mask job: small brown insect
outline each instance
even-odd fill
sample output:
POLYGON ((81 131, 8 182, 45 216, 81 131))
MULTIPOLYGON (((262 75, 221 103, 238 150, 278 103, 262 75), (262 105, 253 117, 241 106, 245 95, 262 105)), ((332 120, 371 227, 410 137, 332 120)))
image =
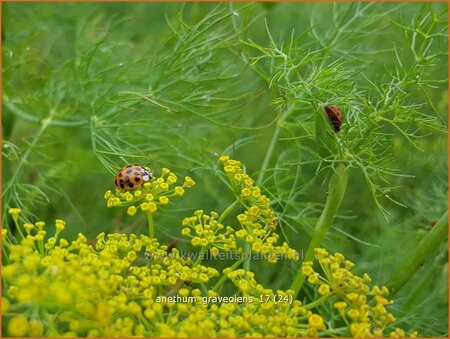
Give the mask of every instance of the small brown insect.
POLYGON ((172 240, 166 244, 167 248, 167 252, 170 253, 172 249, 176 247, 178 240, 174 239, 172 240))
POLYGON ((430 230, 436 225, 437 221, 431 221, 431 222, 430 224, 426 226, 427 230, 430 230))
POLYGON ((340 131, 342 125, 343 119, 343 114, 339 107, 334 105, 329 105, 331 106, 325 106, 324 108, 329 119, 332 125, 334 130, 336 133, 340 131))

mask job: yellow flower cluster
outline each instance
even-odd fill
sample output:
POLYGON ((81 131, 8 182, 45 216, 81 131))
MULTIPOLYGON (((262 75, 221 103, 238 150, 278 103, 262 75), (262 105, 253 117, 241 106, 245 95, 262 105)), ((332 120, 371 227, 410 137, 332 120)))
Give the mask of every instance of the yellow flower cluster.
MULTIPOLYGON (((45 240, 45 223, 41 221, 34 224, 26 223, 22 226, 26 234, 18 244, 9 241, 7 229, 1 231, 6 258, 2 272, 4 280, 2 302, 2 313, 7 336, 30 337, 261 337, 296 337, 343 336, 342 330, 347 329, 347 335, 359 337, 382 336, 388 333, 392 337, 403 337, 406 333, 400 328, 388 329, 395 319, 385 308, 392 302, 387 299, 388 291, 385 287, 368 287, 369 275, 359 277, 349 272, 354 265, 340 254, 330 255, 323 249, 316 249, 316 255, 323 274, 314 271, 312 262, 303 263, 302 272, 307 278, 307 282, 317 290, 318 298, 307 304, 295 299, 292 290, 274 290, 264 287, 256 281, 254 273, 243 269, 225 268, 222 273, 237 287, 236 296, 247 299, 221 302, 219 292, 206 286, 219 274, 215 269, 184 258, 176 249, 169 250, 155 239, 144 235, 99 234, 96 243, 91 245, 82 233, 72 242, 58 237, 65 227, 64 220, 55 220, 55 234, 45 240), (335 314, 322 315, 312 310, 327 301, 334 304, 335 314), (202 286, 201 290, 195 287, 196 282, 202 286), (173 301, 169 299, 176 296, 181 299, 173 301)), ((214 213, 207 217, 199 210, 194 225, 203 224, 202 229, 219 231, 226 228, 218 227, 218 215, 214 213)), ((12 210, 17 221, 21 210, 12 210)))
POLYGON ((37 238, 40 232, 46 232, 43 221, 29 228, 36 231, 36 235, 29 234, 16 245, 8 241, 8 233, 6 229, 2 230, 3 244, 7 251, 7 264, 3 268, 3 278, 5 282, 2 303, 2 311, 7 323, 7 332, 8 336, 109 337, 158 336, 160 323, 164 323, 164 314, 173 307, 173 304, 156 301, 156 296, 168 294, 183 282, 200 283, 208 283, 210 279, 219 275, 214 268, 191 264, 190 258, 184 259, 176 249, 171 250, 145 235, 100 234, 95 245, 89 244, 85 236, 81 234, 70 243, 65 239, 54 240, 65 225, 62 220, 56 220, 56 234, 45 241, 37 238), (39 309, 39 312, 28 312, 32 309, 39 309))
POLYGON ((177 303, 172 307, 172 312, 168 313, 164 323, 159 324, 159 336, 164 337, 223 337, 227 338, 248 337, 254 338, 263 337, 282 337, 289 336, 293 337, 308 336, 313 336, 323 329, 324 325, 322 317, 304 309, 299 301, 293 303, 268 301, 261 302, 259 298, 244 302, 234 301, 220 303, 210 302, 206 303, 202 300, 213 300, 218 297, 218 293, 210 290, 203 293, 198 289, 181 288, 178 292, 179 297, 192 298, 193 302, 177 303))
MULTIPOLYGON (((355 265, 338 252, 331 256, 324 248, 317 248, 315 251, 316 257, 323 273, 323 275, 313 269, 313 262, 302 262, 302 274, 307 278, 307 282, 316 287, 317 292, 321 297, 323 302, 333 297, 338 297, 339 301, 334 302, 334 307, 338 312, 341 319, 347 327, 349 331, 348 335, 356 337, 383 337, 387 328, 396 321, 395 317, 385 308, 394 301, 387 299, 389 292, 385 286, 381 288, 375 285, 371 289, 369 286, 371 279, 366 272, 361 278, 350 271, 355 265)), ((405 332, 397 327, 394 331, 390 332, 390 337, 405 337, 405 332)), ((408 334, 408 337, 414 337, 418 334, 415 332, 408 334)))
POLYGON ((192 245, 207 248, 209 249, 212 256, 217 256, 220 250, 225 251, 237 250, 237 244, 234 235, 234 229, 229 226, 225 226, 218 221, 219 217, 218 213, 213 211, 208 215, 202 210, 195 211, 193 216, 185 218, 182 222, 183 229, 182 230, 182 235, 190 237, 192 245))
POLYGON ((283 291, 278 289, 275 293, 272 289, 264 287, 255 280, 254 273, 243 269, 232 270, 229 268, 225 268, 224 273, 233 283, 243 295, 252 297, 253 303, 247 306, 248 312, 243 312, 247 322, 252 325, 261 328, 270 325, 270 333, 265 329, 264 336, 289 337, 316 337, 326 329, 322 316, 314 313, 306 307, 302 305, 301 301, 294 299, 292 290, 283 291))
POLYGON ((104 194, 104 198, 107 202, 107 207, 128 206, 127 212, 130 216, 134 216, 140 208, 143 212, 155 213, 160 205, 166 205, 170 202, 170 198, 174 196, 183 196, 185 192, 185 188, 189 188, 195 185, 194 181, 191 177, 186 176, 182 185, 175 186, 178 181, 178 177, 167 168, 163 168, 160 178, 154 178, 140 186, 132 190, 127 191, 117 188, 116 189, 114 194, 110 189, 104 194))
POLYGON ((278 219, 274 211, 270 206, 270 201, 255 184, 253 180, 243 171, 242 165, 239 161, 231 159, 227 156, 222 156, 218 159, 222 164, 240 203, 245 207, 244 213, 238 215, 237 218, 242 228, 235 233, 236 238, 241 239, 251 246, 251 251, 265 257, 269 262, 274 263, 281 258, 297 261, 299 259, 298 252, 293 249, 285 242, 280 246, 275 245, 279 238, 279 235, 275 233, 278 223, 278 219))
POLYGON ((221 156, 219 159, 225 171, 236 194, 247 209, 247 212, 243 215, 248 215, 250 220, 249 221, 260 223, 262 225, 268 230, 274 230, 278 224, 278 220, 275 213, 270 206, 270 200, 265 195, 261 194, 260 188, 256 186, 254 180, 244 172, 241 162, 236 160, 231 159, 227 156, 221 156), (253 206, 253 210, 249 210, 252 208, 253 206))
MULTIPOLYGON (((200 259, 194 262, 176 249, 160 244, 155 236, 99 233, 95 242, 89 242, 81 232, 74 241, 69 241, 60 236, 67 224, 61 219, 55 220, 55 234, 47 234, 45 221, 19 225, 20 209, 9 209, 18 233, 12 238, 6 229, 2 229, 3 263, 2 318, 6 336, 14 337, 275 337, 297 337, 340 336, 370 337, 388 335, 392 337, 405 337, 405 331, 392 325, 396 318, 386 309, 390 303, 387 287, 369 287, 370 277, 365 273, 361 278, 350 272, 354 265, 340 254, 330 255, 323 249, 316 249, 315 253, 321 269, 316 271, 312 262, 303 262, 301 270, 311 288, 315 291, 307 304, 295 299, 293 290, 273 290, 258 283, 253 272, 239 268, 244 260, 239 260, 223 270, 222 277, 215 268, 202 265, 200 259), (227 279, 233 284, 231 298, 221 294, 230 290, 220 288, 227 279), (321 314, 319 306, 328 303, 327 312, 321 314)), ((270 262, 275 262, 283 255, 285 259, 298 260, 298 254, 285 243, 280 246, 275 245, 279 238, 276 233, 277 219, 269 200, 243 171, 240 162, 221 156, 224 168, 236 193, 237 200, 220 215, 214 211, 206 215, 201 209, 183 220, 181 233, 191 239, 191 245, 201 247, 200 253, 209 250, 213 256, 230 251, 241 253, 249 249, 240 246, 244 241, 253 253, 265 255, 270 262), (223 225, 222 221, 236 206, 244 206, 244 211, 236 217, 241 229, 223 225)), ((182 185, 171 188, 177 181, 176 175, 164 168, 161 176, 131 191, 106 192, 105 197, 109 206, 128 206, 128 213, 133 216, 139 208, 149 216, 161 205, 168 203, 171 195, 183 195, 185 188, 195 184, 188 176, 182 185)))

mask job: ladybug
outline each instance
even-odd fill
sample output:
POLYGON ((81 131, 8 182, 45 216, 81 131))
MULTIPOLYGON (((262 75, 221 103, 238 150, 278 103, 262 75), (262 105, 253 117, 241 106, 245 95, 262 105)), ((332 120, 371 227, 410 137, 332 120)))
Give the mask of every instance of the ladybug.
POLYGON ((330 105, 332 106, 325 106, 324 108, 329 119, 332 125, 334 130, 336 133, 340 131, 342 125, 343 119, 343 114, 339 107, 334 105, 330 105))
POLYGON ((139 186, 148 181, 153 177, 152 174, 139 164, 131 164, 124 167, 119 171, 115 177, 115 185, 119 188, 129 190, 139 186))

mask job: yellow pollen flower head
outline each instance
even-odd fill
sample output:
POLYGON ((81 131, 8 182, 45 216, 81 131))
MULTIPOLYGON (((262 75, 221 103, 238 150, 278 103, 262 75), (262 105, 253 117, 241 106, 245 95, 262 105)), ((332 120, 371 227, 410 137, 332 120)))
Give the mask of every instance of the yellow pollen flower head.
POLYGON ((325 328, 324 322, 322 317, 321 316, 316 314, 312 314, 308 319, 308 322, 311 328, 317 329, 320 330, 324 330, 325 328))

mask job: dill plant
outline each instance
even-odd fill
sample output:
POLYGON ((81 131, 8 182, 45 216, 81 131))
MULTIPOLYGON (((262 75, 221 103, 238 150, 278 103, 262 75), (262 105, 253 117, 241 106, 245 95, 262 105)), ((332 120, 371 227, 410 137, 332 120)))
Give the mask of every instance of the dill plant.
POLYGON ((448 306, 434 301, 447 294, 446 271, 447 195, 447 116, 447 5, 439 4, 338 3, 334 4, 188 4, 126 4, 29 4, 4 4, 5 22, 3 96, 3 272, 3 333, 13 336, 129 337, 134 336, 382 336, 445 335, 447 316, 434 316, 448 306), (159 177, 131 192, 106 190, 107 210, 98 200, 119 167, 136 162, 151 166, 159 177), (259 254, 267 260, 185 259, 182 250, 215 257, 222 253, 259 254), (338 105, 345 114, 341 132, 335 132, 323 112, 326 105, 338 105), (230 295, 253 297, 253 303, 201 303, 202 298, 230 295), (194 296, 196 303, 156 303, 156 296, 194 296), (165 14, 165 21, 155 17, 151 28, 143 28, 152 11, 165 14), (49 219, 62 217, 51 226, 36 220, 49 219), (177 180, 189 173, 183 183, 177 180), (167 245, 175 240, 176 248, 167 245))

